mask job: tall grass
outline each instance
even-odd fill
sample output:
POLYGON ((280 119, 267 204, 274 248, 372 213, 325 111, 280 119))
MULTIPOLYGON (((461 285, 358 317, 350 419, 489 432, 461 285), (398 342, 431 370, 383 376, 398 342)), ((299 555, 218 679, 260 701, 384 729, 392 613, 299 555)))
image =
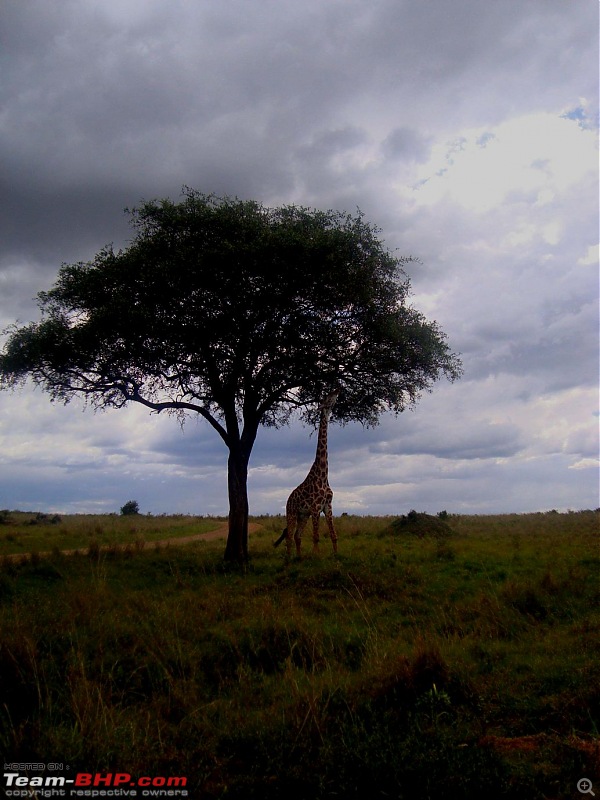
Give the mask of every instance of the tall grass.
POLYGON ((127 545, 135 546, 140 543, 205 533, 216 529, 225 522, 225 518, 207 518, 182 515, 169 517, 136 515, 118 516, 114 514, 98 515, 72 515, 68 516, 52 515, 36 512, 0 511, 0 555, 82 549, 127 545))
POLYGON ((598 726, 600 718, 600 648, 598 514, 586 513, 447 518, 453 534, 443 539, 414 536, 390 525, 390 518, 338 518, 340 558, 333 560, 324 540, 321 555, 289 563, 270 545, 282 524, 279 518, 264 518, 262 531, 252 536, 250 567, 244 574, 223 564, 221 542, 152 551, 98 552, 96 558, 55 556, 21 564, 5 563, 0 574, 0 748, 12 761, 61 761, 88 772, 118 770, 188 775, 193 798, 360 798, 365 797, 572 798, 577 780, 598 770, 598 726))

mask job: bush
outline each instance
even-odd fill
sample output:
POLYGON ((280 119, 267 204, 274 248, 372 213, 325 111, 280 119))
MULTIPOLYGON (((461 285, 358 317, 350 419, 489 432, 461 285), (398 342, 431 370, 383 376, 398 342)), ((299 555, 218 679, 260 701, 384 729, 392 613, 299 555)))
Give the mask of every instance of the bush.
POLYGON ((29 525, 37 525, 58 524, 62 521, 60 516, 57 514, 51 516, 48 514, 41 512, 37 512, 34 518, 29 520, 29 525))
POLYGON ((453 532, 450 526, 441 518, 411 510, 408 515, 399 517, 390 524, 388 531, 393 534, 408 534, 413 535, 419 538, 431 537, 436 538, 444 538, 452 535, 453 532))
POLYGON ((121 507, 120 511, 121 515, 127 516, 130 515, 135 515, 139 514, 139 506, 138 502, 134 500, 130 500, 121 507))

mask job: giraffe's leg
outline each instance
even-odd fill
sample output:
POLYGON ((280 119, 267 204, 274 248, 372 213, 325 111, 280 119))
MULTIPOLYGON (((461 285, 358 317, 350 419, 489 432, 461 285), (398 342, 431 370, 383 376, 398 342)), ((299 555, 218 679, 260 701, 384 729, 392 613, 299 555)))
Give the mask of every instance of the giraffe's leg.
POLYGON ((304 516, 298 516, 297 523, 294 536, 294 540, 296 545, 296 550, 298 558, 302 557, 301 556, 301 540, 302 534, 308 520, 308 517, 304 516))
POLYGON ((286 560, 290 560, 291 556, 292 542, 297 526, 298 521, 296 516, 289 512, 286 516, 286 527, 285 531, 286 547, 286 560))
POLYGON ((333 549, 334 554, 337 554, 337 536, 334 525, 333 519, 332 508, 330 502, 324 507, 324 512, 329 531, 333 549))
POLYGON ((313 552, 318 554, 319 550, 319 530, 320 516, 320 512, 316 512, 311 515, 312 520, 313 532, 313 552))

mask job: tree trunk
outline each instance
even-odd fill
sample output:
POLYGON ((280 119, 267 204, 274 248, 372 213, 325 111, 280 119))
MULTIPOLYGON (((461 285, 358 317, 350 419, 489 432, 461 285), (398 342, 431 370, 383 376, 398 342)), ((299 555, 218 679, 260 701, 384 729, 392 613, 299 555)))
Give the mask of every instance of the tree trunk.
POLYGON ((225 560, 242 563, 248 561, 248 513, 249 509, 247 489, 248 459, 237 449, 230 451, 228 462, 229 523, 229 529, 225 553, 225 560))

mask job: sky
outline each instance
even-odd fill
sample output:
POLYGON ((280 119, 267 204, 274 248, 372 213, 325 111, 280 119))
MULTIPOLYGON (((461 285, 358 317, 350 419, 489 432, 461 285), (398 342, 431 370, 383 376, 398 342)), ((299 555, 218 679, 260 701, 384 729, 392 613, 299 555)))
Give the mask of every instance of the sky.
MULTIPOLYGON (((89 260, 107 243, 124 248, 133 235, 123 210, 151 198, 180 198, 184 184, 203 192, 257 200, 268 206, 291 204, 361 212, 379 228, 387 249, 419 260, 411 265, 412 304, 442 328, 465 367, 461 381, 436 383, 412 412, 383 416, 377 428, 331 426, 329 437, 329 470, 336 514, 398 514, 416 511, 482 514, 594 508, 598 506, 598 9, 597 0, 369 0, 59 0, 4 0, 1 20, 0 109, 0 329, 38 319, 37 292, 51 287, 61 264, 89 260)), ((30 387, 0 394, 0 508, 73 513, 115 512, 132 498, 144 513, 227 514, 226 448, 205 421, 190 419, 182 430, 174 418, 152 415, 139 406, 96 414, 79 403, 53 404, 41 390, 30 387)), ((288 494, 305 476, 315 455, 316 435, 296 422, 281 430, 261 429, 250 461, 250 513, 283 513, 288 494)))

